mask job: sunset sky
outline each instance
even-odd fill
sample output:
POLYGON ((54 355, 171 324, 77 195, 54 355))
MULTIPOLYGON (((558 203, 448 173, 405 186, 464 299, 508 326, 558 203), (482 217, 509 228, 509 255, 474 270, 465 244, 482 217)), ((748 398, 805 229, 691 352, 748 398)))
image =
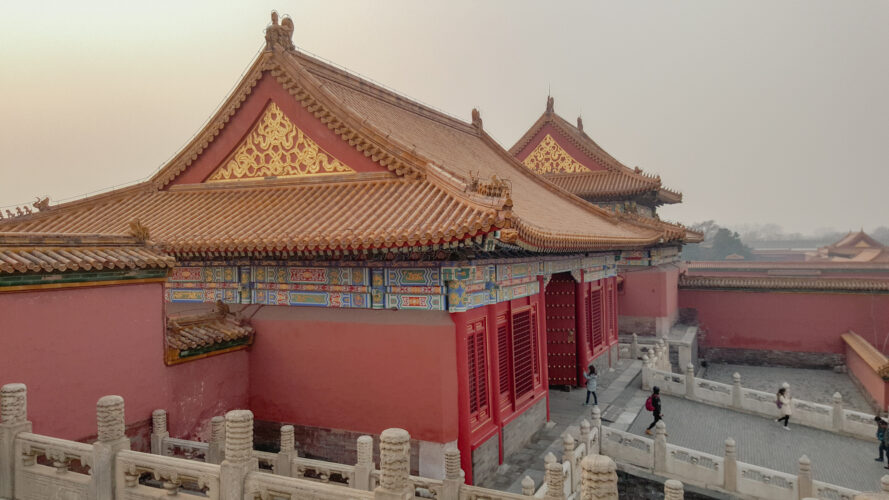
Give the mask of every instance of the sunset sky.
POLYGON ((582 114, 586 133, 624 164, 661 175, 666 185, 684 192, 683 204, 662 209, 663 217, 688 223, 714 218, 719 224, 778 223, 788 231, 808 232, 827 227, 843 230, 888 225, 889 151, 889 1, 716 1, 552 2, 289 1, 209 2, 3 2, 0 6, 0 206, 31 203, 38 196, 50 196, 52 203, 149 177, 191 139, 226 96, 264 45, 263 32, 273 8, 294 18, 296 46, 469 122, 471 108, 479 107, 486 130, 508 149, 544 110, 548 92, 555 98, 555 111, 570 121, 582 114))

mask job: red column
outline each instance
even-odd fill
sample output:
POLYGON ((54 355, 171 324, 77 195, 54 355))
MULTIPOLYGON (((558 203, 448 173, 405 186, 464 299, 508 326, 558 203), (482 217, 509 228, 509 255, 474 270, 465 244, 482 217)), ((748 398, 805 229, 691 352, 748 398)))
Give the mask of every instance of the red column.
POLYGON ((469 416, 468 359, 467 334, 465 313, 453 313, 452 318, 455 323, 457 356, 458 398, 457 404, 458 408, 458 446, 461 456, 461 466, 464 471, 467 484, 472 484, 472 454, 470 436, 469 416))
POLYGON ((574 385, 578 386, 582 385, 583 375, 588 359, 587 353, 592 347, 588 345, 587 338, 587 332, 590 327, 587 323, 585 302, 588 300, 587 293, 588 287, 583 281, 583 273, 581 270, 581 282, 576 283, 575 290, 576 312, 575 311, 576 331, 575 335, 576 355, 575 361, 576 367, 576 380, 574 385))
POLYGON ((539 297, 538 322, 538 343, 539 347, 538 351, 540 359, 539 359, 541 370, 541 378, 546 400, 547 421, 550 422, 550 401, 548 377, 548 363, 547 336, 546 305, 545 281, 544 276, 539 276, 538 279, 540 288, 539 297))

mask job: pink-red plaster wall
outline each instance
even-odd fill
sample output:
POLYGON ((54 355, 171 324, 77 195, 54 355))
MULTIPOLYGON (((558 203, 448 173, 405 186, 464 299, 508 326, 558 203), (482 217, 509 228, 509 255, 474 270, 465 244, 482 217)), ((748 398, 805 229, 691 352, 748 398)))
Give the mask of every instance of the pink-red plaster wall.
POLYGON ((164 308, 162 283, 141 284, 0 293, 0 330, 2 337, 0 356, 0 384, 22 382, 28 386, 28 413, 36 432, 76 441, 96 434, 95 405, 100 397, 111 394, 122 395, 126 403, 126 420, 128 425, 144 422, 156 408, 168 409, 171 434, 177 437, 194 437, 206 419, 225 410, 246 406, 247 400, 247 358, 244 352, 201 360, 169 368, 163 362, 164 308))
POLYGON ((840 335, 851 330, 862 336, 884 353, 889 351, 889 295, 863 294, 754 292, 684 289, 679 291, 679 307, 696 309, 700 328, 705 334, 701 342, 701 347, 713 347, 805 352, 844 353, 844 348, 840 335))
POLYGON ((457 439, 458 427, 455 327, 447 312, 306 308, 279 306, 264 306, 251 320, 257 333, 250 357, 250 406, 256 419, 377 434, 386 428, 399 427, 408 430, 414 439, 443 443, 457 439))
POLYGON ((889 402, 889 382, 883 380, 876 371, 861 358, 855 351, 845 344, 846 364, 850 373, 866 391, 879 408, 886 410, 889 402))
POLYGON ((623 315, 641 317, 662 317, 674 315, 678 306, 678 297, 677 293, 679 268, 672 265, 657 266, 638 270, 629 269, 622 273, 624 281, 618 300, 619 314, 623 315))

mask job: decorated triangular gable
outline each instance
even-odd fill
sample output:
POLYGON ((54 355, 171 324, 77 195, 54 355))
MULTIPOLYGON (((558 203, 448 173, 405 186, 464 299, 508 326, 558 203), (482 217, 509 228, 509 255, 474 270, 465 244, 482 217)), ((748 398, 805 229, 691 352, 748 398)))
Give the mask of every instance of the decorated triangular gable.
POLYGON ((528 168, 538 174, 573 173, 581 173, 593 171, 604 170, 605 168, 589 157, 567 139, 554 127, 549 123, 545 123, 534 135, 532 139, 516 154, 516 158, 528 168))
POLYGON ((270 102, 252 129, 227 160, 209 176, 208 181, 218 181, 252 179, 273 177, 277 178, 300 177, 330 174, 355 173, 355 171, 322 148, 300 128, 295 125, 274 102, 270 102))
MULTIPOLYGON (((254 86, 241 85, 247 89, 244 98, 233 115, 217 126, 218 132, 202 151, 169 181, 169 185, 222 182, 227 181, 311 177, 334 175, 347 175, 365 172, 392 172, 368 158, 333 131, 312 113, 307 110, 267 72, 263 72, 254 86)), ((205 131, 215 126, 211 121, 205 131)))

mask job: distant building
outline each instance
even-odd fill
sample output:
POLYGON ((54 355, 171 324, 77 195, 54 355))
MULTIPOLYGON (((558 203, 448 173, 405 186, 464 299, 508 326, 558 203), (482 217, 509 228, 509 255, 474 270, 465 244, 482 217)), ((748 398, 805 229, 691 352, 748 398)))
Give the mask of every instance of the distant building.
POLYGON ((830 245, 818 248, 816 252, 807 253, 806 260, 811 261, 856 262, 889 263, 889 246, 884 245, 867 234, 862 230, 856 233, 850 232, 838 241, 830 245))

